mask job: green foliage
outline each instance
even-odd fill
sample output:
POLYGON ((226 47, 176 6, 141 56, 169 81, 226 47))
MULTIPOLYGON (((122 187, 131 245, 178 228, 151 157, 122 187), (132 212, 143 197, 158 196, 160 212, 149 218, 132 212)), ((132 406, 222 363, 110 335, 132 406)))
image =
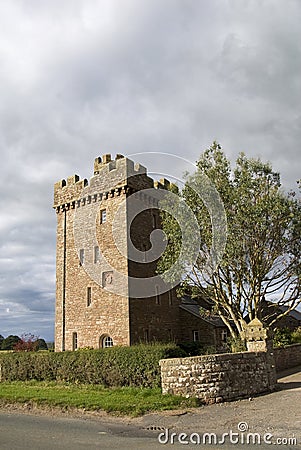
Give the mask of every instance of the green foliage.
POLYGON ((233 337, 232 336, 227 338, 227 343, 230 352, 234 353, 247 351, 247 349, 245 341, 240 338, 239 336, 233 337))
POLYGON ((41 338, 38 338, 36 342, 37 350, 48 350, 48 348, 47 344, 45 340, 41 338))
POLYGON ((178 344, 181 349, 186 353, 186 356, 196 356, 200 355, 205 354, 205 350, 203 345, 199 342, 194 342, 188 341, 186 342, 182 342, 178 344))
POLYGON ((59 353, 49 352, 23 352, 0 354, 0 362, 2 369, 2 381, 24 381, 28 380, 68 382, 73 383, 98 384, 106 386, 126 386, 155 387, 160 386, 160 376, 159 359, 185 356, 184 352, 174 344, 142 344, 130 347, 114 347, 106 349, 92 350, 87 349, 74 352, 63 352, 59 353))
POLYGON ((0 350, 4 350, 9 351, 7 350, 22 351, 30 351, 47 350, 48 348, 46 343, 44 339, 39 338, 30 333, 25 333, 21 337, 13 335, 10 335, 6 338, 0 335, 0 350))
POLYGON ((3 339, 1 346, 1 350, 13 350, 14 346, 19 342, 21 341, 21 338, 15 335, 9 335, 7 338, 3 339))
POLYGON ((301 327, 299 327, 291 333, 292 341, 292 343, 301 343, 301 327))
POLYGON ((273 343, 274 347, 282 347, 293 344, 297 344, 301 343, 301 327, 298 328, 294 330, 290 330, 290 329, 286 327, 287 328, 279 328, 275 330, 273 338, 273 343))
POLYGON ((49 351, 54 351, 54 342, 47 342, 46 344, 49 351))
POLYGON ((279 328, 275 330, 273 338, 273 346, 276 347, 283 347, 289 345, 291 345, 293 343, 292 336, 292 331, 288 328, 279 328))
POLYGON ((115 413, 126 414, 136 416, 152 411, 168 410, 186 407, 194 407, 198 406, 198 400, 193 398, 189 399, 185 399, 179 396, 169 395, 162 395, 160 388, 140 388, 134 387, 112 388, 109 389, 99 385, 89 385, 85 384, 77 385, 65 383, 29 381, 31 382, 7 382, 1 383, 0 400, 2 403, 9 402, 16 402, 24 403, 32 402, 38 405, 46 405, 55 406, 63 408, 84 408, 87 410, 104 410, 110 413, 115 413))
MULTIPOLYGON (((279 174, 273 171, 271 165, 258 159, 248 158, 243 154, 238 155, 234 169, 218 144, 214 142, 201 156, 197 164, 196 173, 186 176, 187 181, 183 190, 179 193, 175 208, 181 214, 180 203, 187 204, 197 220, 200 234, 198 255, 191 269, 185 271, 186 277, 182 285, 193 286, 201 297, 210 299, 215 305, 219 315, 228 327, 232 337, 239 336, 246 326, 246 314, 249 321, 260 315, 262 299, 277 295, 279 304, 292 310, 301 302, 301 203, 296 193, 286 194, 281 188, 279 174), (222 212, 226 212, 226 223, 222 212)), ((168 244, 159 264, 160 273, 165 273, 179 256, 184 232, 189 235, 189 230, 181 230, 178 224, 171 215, 164 213, 162 217, 163 230, 168 239, 168 244)), ((181 261, 176 270, 189 266, 190 261, 181 261)), ((166 279, 172 281, 176 278, 176 274, 167 272, 166 279)), ((190 238, 192 243, 196 235, 192 230, 190 238)), ((272 328, 278 317, 268 325, 272 328)))
POLYGON ((216 347, 212 345, 208 346, 205 346, 204 349, 204 353, 202 354, 206 355, 209 355, 218 353, 216 347))

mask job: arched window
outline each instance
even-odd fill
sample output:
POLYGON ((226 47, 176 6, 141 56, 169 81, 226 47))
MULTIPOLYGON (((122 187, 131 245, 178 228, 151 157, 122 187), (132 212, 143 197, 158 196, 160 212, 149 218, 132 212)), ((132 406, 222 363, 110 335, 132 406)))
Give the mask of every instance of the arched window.
POLYGON ((113 347, 113 339, 109 336, 104 336, 102 339, 102 347, 105 348, 113 347))

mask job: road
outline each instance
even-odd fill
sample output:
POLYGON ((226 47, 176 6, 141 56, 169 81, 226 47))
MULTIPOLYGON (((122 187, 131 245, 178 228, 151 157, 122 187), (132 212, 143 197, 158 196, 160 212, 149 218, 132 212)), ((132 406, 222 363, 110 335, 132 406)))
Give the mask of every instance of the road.
POLYGON ((206 432, 206 444, 210 439, 212 444, 207 448, 220 448, 224 450, 238 448, 258 448, 262 449, 279 447, 294 450, 301 448, 301 371, 295 373, 287 374, 279 380, 279 389, 275 392, 252 399, 197 408, 186 411, 176 411, 148 414, 140 418, 115 418, 110 416, 85 413, 65 418, 63 414, 47 415, 37 410, 30 413, 21 413, 19 409, 0 410, 0 450, 46 450, 117 449, 136 449, 181 448, 195 448, 199 438, 201 445, 206 432), (255 439, 256 445, 247 444, 247 439, 255 439), (297 445, 292 439, 298 440, 297 445), (161 443, 158 439, 159 434, 161 443))

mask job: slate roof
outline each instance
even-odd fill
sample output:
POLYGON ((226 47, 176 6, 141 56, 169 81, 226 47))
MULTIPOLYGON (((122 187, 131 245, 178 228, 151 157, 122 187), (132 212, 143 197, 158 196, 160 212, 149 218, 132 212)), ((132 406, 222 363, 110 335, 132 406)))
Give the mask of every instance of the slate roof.
POLYGON ((204 317, 200 314, 200 306, 201 306, 197 300, 187 297, 189 296, 184 296, 181 300, 179 307, 183 310, 199 318, 199 319, 211 324, 212 325, 216 327, 225 327, 224 323, 220 317, 216 315, 211 314, 213 315, 208 314, 208 316, 204 317))
MULTIPOLYGON (((295 309, 291 311, 288 314, 288 316, 292 317, 297 320, 301 322, 301 312, 295 309)), ((284 306, 279 306, 279 308, 282 312, 286 312, 288 308, 284 306)))

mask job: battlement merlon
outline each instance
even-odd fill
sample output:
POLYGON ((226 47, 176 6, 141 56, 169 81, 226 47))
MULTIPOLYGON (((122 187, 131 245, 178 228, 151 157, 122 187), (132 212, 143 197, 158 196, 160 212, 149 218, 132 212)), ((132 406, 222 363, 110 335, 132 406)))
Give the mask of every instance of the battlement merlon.
MULTIPOLYGON (((94 166, 94 175, 98 175, 100 174, 106 175, 112 172, 111 177, 113 179, 113 172, 115 169, 119 171, 119 174, 123 173, 124 177, 130 187, 135 189, 135 184, 138 189, 145 189, 154 187, 158 189, 163 189, 168 190, 172 187, 177 191, 177 186, 166 178, 162 178, 158 181, 155 181, 147 175, 147 169, 142 164, 136 163, 120 154, 116 155, 115 161, 112 160, 110 153, 102 156, 95 159, 94 166)), ((91 178, 91 186, 93 183, 95 178, 91 178)))
POLYGON ((160 189, 166 189, 168 190, 170 186, 170 181, 165 178, 162 178, 158 181, 154 181, 156 182, 154 184, 155 188, 160 189))
MULTIPOLYGON (((108 163, 113 162, 111 158, 111 154, 106 154, 101 157, 99 157, 95 158, 94 165, 94 175, 97 175, 108 163)), ((116 161, 125 157, 124 156, 120 154, 116 154, 115 161, 116 161)), ((115 164, 111 164, 111 167, 115 166, 113 165, 115 164)))
POLYGON ((120 187, 127 186, 135 190, 150 188, 154 186, 153 179, 147 176, 147 169, 140 164, 138 164, 120 154, 116 155, 115 160, 112 159, 110 154, 106 154, 101 157, 97 157, 94 162, 94 174, 89 183, 87 179, 80 179, 79 175, 74 175, 59 181, 54 186, 54 202, 53 207, 56 208, 63 205, 68 204, 80 199, 83 189, 88 186, 97 193, 114 189, 118 189, 120 187))
POLYGON ((90 186, 100 191, 107 189, 109 190, 116 189, 125 185, 137 190, 147 188, 153 186, 153 180, 147 176, 147 169, 140 164, 138 164, 120 154, 116 155, 115 160, 112 160, 110 153, 97 158, 96 157, 94 164, 94 175, 90 180, 90 186))
POLYGON ((53 207, 56 208, 61 205, 71 203, 75 200, 79 198, 80 195, 83 190, 88 184, 88 179, 80 179, 79 175, 74 175, 67 178, 67 183, 65 179, 59 181, 55 183, 54 188, 54 202, 53 207))

